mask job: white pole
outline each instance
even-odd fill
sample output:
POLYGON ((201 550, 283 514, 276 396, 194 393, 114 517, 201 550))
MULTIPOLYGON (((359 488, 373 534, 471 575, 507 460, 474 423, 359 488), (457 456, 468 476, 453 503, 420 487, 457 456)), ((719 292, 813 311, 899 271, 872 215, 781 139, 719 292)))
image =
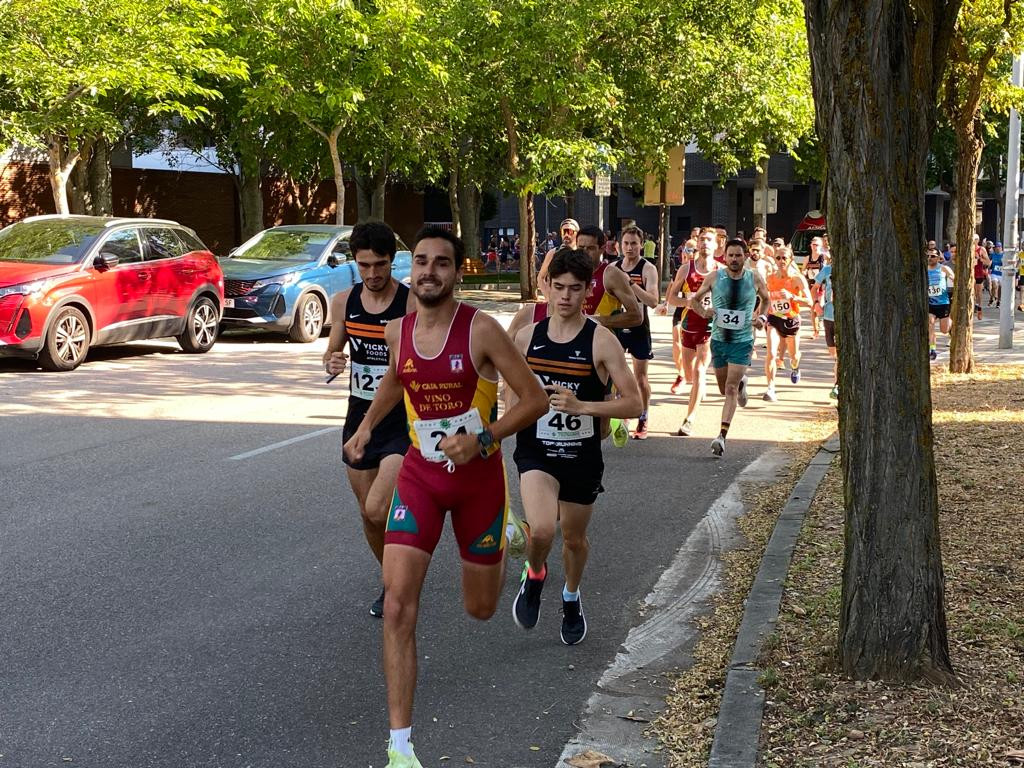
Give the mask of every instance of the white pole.
MULTIPOLYGON (((1020 181, 1020 158, 1021 132, 1020 115, 1016 109, 1011 109, 1009 127, 1004 225, 1003 239, 1004 249, 1000 295, 1000 323, 998 345, 998 349, 1012 349, 1013 343, 1015 296, 1015 286, 1017 275, 1017 259, 1019 255, 1017 226, 1018 212, 1018 185, 1020 181)), ((1024 63, 1020 54, 1014 57, 1012 83, 1019 88, 1024 84, 1024 63)))

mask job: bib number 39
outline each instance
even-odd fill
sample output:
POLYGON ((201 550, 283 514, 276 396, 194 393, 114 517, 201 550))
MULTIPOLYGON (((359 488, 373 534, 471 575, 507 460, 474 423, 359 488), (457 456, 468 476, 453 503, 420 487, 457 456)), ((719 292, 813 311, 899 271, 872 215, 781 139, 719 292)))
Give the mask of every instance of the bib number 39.
POLYGON ((436 462, 444 462, 448 460, 440 445, 445 438, 459 434, 476 434, 482 431, 483 424, 478 410, 475 408, 462 414, 448 418, 414 421, 413 426, 418 439, 419 449, 422 455, 427 461, 436 462))
POLYGON ((746 312, 742 310, 717 309, 715 321, 719 327, 724 329, 739 330, 743 328, 746 320, 746 312))

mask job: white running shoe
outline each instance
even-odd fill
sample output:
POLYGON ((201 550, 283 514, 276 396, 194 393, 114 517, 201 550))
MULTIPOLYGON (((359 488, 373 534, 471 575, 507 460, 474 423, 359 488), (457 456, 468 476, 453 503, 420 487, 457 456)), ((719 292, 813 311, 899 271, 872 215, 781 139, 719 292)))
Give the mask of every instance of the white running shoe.
POLYGON ((747 376, 743 376, 739 384, 738 395, 738 405, 741 407, 746 407, 748 402, 747 383, 747 376))
POLYGON ((720 435, 714 439, 712 443, 711 448, 713 455, 720 457, 723 455, 725 448, 725 439, 720 435))
POLYGON ((763 395, 762 400, 769 402, 777 402, 778 399, 775 391, 773 388, 769 388, 763 395))

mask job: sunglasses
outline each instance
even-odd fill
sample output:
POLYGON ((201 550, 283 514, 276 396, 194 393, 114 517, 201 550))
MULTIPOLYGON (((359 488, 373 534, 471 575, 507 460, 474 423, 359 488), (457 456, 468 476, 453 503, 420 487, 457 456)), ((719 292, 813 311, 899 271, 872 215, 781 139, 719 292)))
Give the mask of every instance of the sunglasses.
POLYGON ((787 261, 789 257, 782 255, 778 256, 775 256, 775 260, 778 261, 787 261))
POLYGON ((561 234, 564 235, 575 234, 576 230, 570 228, 566 228, 561 230, 561 234))
POLYGON ((683 249, 685 253, 694 253, 696 249, 689 247, 687 247, 683 249))

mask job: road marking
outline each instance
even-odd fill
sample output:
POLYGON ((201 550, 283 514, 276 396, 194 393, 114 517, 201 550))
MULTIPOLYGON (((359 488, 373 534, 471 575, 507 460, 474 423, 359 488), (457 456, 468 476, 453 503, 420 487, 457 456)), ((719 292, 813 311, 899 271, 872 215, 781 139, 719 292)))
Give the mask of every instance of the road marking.
POLYGON ((299 442, 330 433, 341 431, 342 427, 330 427, 309 433, 278 442, 267 446, 244 453, 229 457, 229 460, 242 460, 299 442))

